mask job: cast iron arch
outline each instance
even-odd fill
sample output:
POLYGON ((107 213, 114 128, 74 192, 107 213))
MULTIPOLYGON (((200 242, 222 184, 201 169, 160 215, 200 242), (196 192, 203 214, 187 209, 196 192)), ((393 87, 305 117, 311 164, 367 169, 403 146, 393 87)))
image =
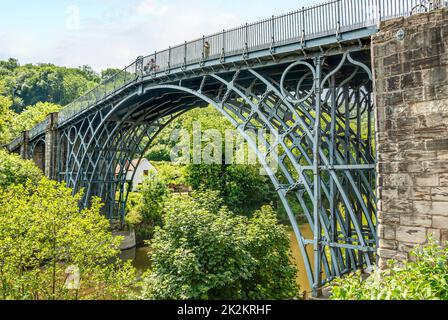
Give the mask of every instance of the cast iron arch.
POLYGON ((90 114, 78 123, 66 128, 60 137, 68 146, 64 180, 77 191, 84 187, 87 191, 84 201, 85 206, 92 195, 100 196, 108 205, 107 212, 119 212, 122 219, 129 190, 126 190, 127 163, 137 156, 141 157, 161 130, 179 115, 202 103, 214 106, 235 127, 254 150, 276 189, 289 217, 305 261, 307 276, 314 291, 333 278, 356 269, 373 266, 377 241, 376 228, 376 199, 374 189, 375 174, 374 169, 375 160, 372 127, 371 72, 366 63, 353 59, 352 55, 359 55, 348 51, 339 57, 317 57, 268 71, 260 71, 248 68, 217 74, 206 74, 193 81, 167 84, 146 84, 105 110, 90 114), (292 199, 301 205, 303 213, 313 230, 314 239, 306 239, 302 236, 291 203, 292 199), (261 137, 263 151, 246 131, 253 128, 266 129, 278 138, 272 146, 267 136, 261 137), (279 173, 273 172, 266 160, 273 152, 279 153, 279 173), (313 255, 307 252, 308 245, 313 245, 313 255), (125 107, 133 99, 138 100, 125 107), (364 120, 367 128, 362 128, 364 120))

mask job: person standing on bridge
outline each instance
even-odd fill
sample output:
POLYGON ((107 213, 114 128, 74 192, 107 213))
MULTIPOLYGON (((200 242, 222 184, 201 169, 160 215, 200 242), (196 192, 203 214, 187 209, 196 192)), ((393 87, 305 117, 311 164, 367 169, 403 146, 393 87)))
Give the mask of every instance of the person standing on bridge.
POLYGON ((210 55, 210 45, 208 41, 205 41, 203 49, 204 53, 204 59, 208 59, 210 55))
POLYGON ((149 63, 149 70, 150 74, 152 72, 157 72, 158 70, 157 71, 157 66, 154 58, 151 58, 150 62, 149 63))

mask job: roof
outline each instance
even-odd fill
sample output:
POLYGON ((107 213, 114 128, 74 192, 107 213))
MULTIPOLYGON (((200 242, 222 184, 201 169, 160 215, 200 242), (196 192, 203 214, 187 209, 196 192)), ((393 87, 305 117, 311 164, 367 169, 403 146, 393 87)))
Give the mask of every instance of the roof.
MULTIPOLYGON (((134 172, 137 167, 142 164, 145 160, 149 163, 150 162, 146 159, 135 159, 130 162, 128 161, 127 160, 123 171, 128 172, 134 172)), ((115 172, 115 174, 118 174, 122 172, 121 167, 121 165, 117 165, 115 172)), ((152 165, 151 166, 152 168, 152 165)))

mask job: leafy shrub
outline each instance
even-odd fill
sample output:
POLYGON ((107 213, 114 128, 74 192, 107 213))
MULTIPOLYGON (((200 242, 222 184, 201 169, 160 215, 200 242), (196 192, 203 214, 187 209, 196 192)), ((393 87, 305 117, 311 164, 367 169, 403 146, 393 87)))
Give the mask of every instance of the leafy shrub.
POLYGON ((22 159, 19 155, 11 154, 4 150, 0 150, 0 188, 6 188, 14 184, 23 184, 29 180, 36 184, 39 182, 43 175, 39 168, 31 161, 26 161, 22 159))
POLYGON ((80 210, 78 204, 81 199, 82 194, 72 195, 72 191, 61 184, 43 178, 38 184, 27 184, 10 186, 7 190, 0 189, 0 299, 26 300, 35 299, 121 299, 127 297, 128 289, 135 280, 135 270, 128 264, 121 265, 118 258, 120 238, 114 238, 111 233, 109 221, 100 215, 100 199, 94 199, 90 208, 80 210), (78 268, 80 278, 80 287, 70 291, 66 286, 66 273, 69 268, 78 268))
POLYGON ((151 243, 153 250, 151 256, 153 264, 152 269, 145 277, 142 298, 147 299, 287 299, 298 296, 298 288, 295 280, 297 271, 290 254, 289 239, 285 227, 278 225, 275 214, 270 207, 264 207, 254 215, 252 219, 235 215, 223 206, 217 192, 197 192, 190 196, 174 196, 167 204, 163 227, 156 229, 155 236, 151 243))
POLYGON ((146 240, 151 238, 155 227, 161 225, 165 202, 169 192, 165 182, 151 174, 150 178, 146 179, 139 188, 139 193, 131 194, 128 204, 129 211, 126 218, 126 222, 135 229, 137 238, 146 240))
POLYGON ((368 278, 364 280, 359 272, 357 273, 335 281, 332 285, 332 294, 331 299, 336 300, 448 300, 448 248, 441 248, 433 239, 429 239, 429 244, 423 247, 417 247, 411 254, 414 260, 407 262, 402 266, 391 264, 390 269, 383 271, 377 270, 368 278))

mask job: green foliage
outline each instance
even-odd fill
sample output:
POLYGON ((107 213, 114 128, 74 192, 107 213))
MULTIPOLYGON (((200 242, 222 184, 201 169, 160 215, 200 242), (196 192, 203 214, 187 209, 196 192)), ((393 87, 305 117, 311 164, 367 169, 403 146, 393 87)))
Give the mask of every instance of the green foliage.
POLYGON ((39 168, 31 161, 24 160, 18 155, 11 154, 5 151, 0 149, 0 189, 5 189, 14 184, 25 184, 28 180, 35 184, 39 182, 43 175, 39 168))
POLYGON ((148 180, 147 178, 139 189, 139 194, 132 194, 131 199, 130 208, 126 218, 126 222, 135 229, 137 237, 141 239, 149 239, 152 235, 155 227, 161 225, 165 200, 169 192, 165 182, 156 177, 152 174, 148 180))
POLYGON ((65 105, 71 102, 98 84, 101 79, 99 75, 89 67, 85 66, 78 68, 70 68, 60 67, 50 64, 39 64, 35 65, 29 64, 22 66, 14 58, 7 61, 0 61, 0 79, 3 83, 3 88, 0 93, 11 98, 13 102, 13 109, 17 112, 21 112, 25 106, 34 105, 39 102, 48 102, 61 105, 65 105))
POLYGON ((178 186, 187 184, 186 166, 174 165, 169 162, 151 162, 157 170, 157 177, 167 185, 174 185, 178 186))
POLYGON ((11 134, 15 137, 19 135, 24 131, 31 130, 34 126, 43 121, 52 113, 58 112, 62 106, 51 103, 45 102, 38 102, 36 105, 30 106, 26 108, 23 112, 15 117, 12 121, 11 130, 11 134))
POLYGON ((5 190, 0 189, 0 298, 5 299, 40 299, 125 299, 127 289, 135 281, 135 271, 129 264, 111 263, 119 254, 118 245, 122 239, 111 236, 109 221, 99 214, 101 206, 98 198, 93 200, 90 208, 79 210, 78 205, 82 194, 73 195, 71 190, 62 185, 44 178, 36 185, 29 183, 12 186, 5 190), (81 282, 78 290, 68 290, 65 285, 67 268, 79 268, 81 282))
POLYGON ((268 177, 260 174, 260 167, 253 165, 202 165, 188 165, 186 172, 187 175, 186 180, 196 190, 202 188, 215 190, 219 190, 227 206, 232 210, 238 213, 249 212, 255 208, 277 201, 277 195, 268 177))
POLYGON ((109 68, 102 71, 101 72, 101 78, 102 80, 106 80, 114 76, 122 70, 114 68, 109 68))
POLYGON ((4 144, 12 139, 12 135, 9 128, 14 117, 15 113, 11 110, 12 102, 9 98, 1 96, 0 97, 0 144, 4 144))
MULTIPOLYGON (((214 164, 210 165, 204 164, 197 165, 193 164, 189 164, 181 169, 184 176, 178 184, 183 184, 190 185, 193 189, 198 190, 202 188, 219 191, 227 206, 232 210, 238 213, 251 213, 256 209, 263 205, 277 202, 278 198, 272 184, 267 176, 260 175, 260 165, 238 165, 214 164)), ((194 129, 200 129, 202 137, 207 130, 216 130, 224 137, 227 130, 235 130, 229 121, 223 117, 221 113, 211 106, 206 108, 199 108, 188 112, 180 117, 166 128, 157 138, 152 147, 145 156, 151 161, 170 161, 170 152, 177 142, 171 139, 172 132, 177 129, 182 129, 187 131, 192 138, 194 129)), ((204 142, 204 145, 211 142, 204 142)))
POLYGON ((145 276, 142 297, 146 299, 286 299, 298 297, 298 290, 295 278, 297 271, 290 256, 289 239, 285 228, 277 224, 275 214, 271 208, 265 207, 251 219, 235 215, 223 206, 218 192, 197 192, 190 196, 174 196, 167 204, 163 228, 158 228, 151 243, 153 251, 151 255, 153 266, 151 271, 145 276))
POLYGON ((434 240, 430 239, 429 244, 423 247, 417 247, 412 253, 413 259, 402 266, 391 265, 389 269, 384 271, 376 270, 368 279, 364 280, 359 272, 336 281, 332 285, 332 294, 331 298, 334 300, 448 300, 448 247, 443 248, 438 245, 434 240))

